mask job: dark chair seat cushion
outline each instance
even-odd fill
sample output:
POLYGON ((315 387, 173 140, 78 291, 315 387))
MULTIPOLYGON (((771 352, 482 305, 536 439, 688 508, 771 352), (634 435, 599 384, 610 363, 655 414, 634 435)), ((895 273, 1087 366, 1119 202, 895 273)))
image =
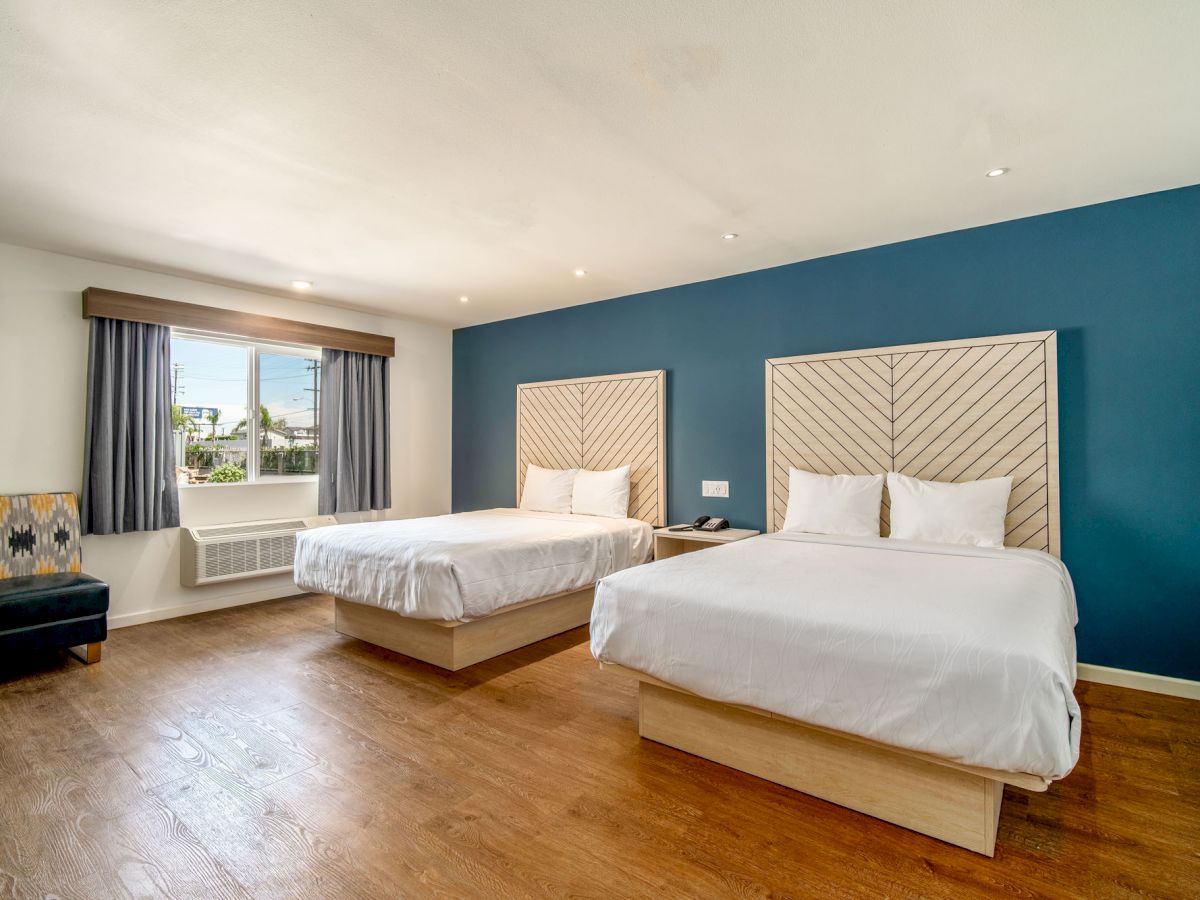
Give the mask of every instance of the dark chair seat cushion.
POLYGON ((0 632, 105 614, 109 607, 109 586, 94 577, 78 573, 56 573, 0 579, 0 632))

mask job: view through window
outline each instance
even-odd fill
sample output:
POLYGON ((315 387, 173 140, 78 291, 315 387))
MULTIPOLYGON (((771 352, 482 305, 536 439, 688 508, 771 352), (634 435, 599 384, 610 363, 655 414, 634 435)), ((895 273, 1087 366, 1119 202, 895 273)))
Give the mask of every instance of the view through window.
POLYGON ((286 347, 175 332, 171 342, 173 429, 176 443, 177 481, 182 484, 238 483, 316 475, 319 455, 319 410, 320 350, 302 347, 286 347), (255 408, 258 416, 246 415, 255 408))

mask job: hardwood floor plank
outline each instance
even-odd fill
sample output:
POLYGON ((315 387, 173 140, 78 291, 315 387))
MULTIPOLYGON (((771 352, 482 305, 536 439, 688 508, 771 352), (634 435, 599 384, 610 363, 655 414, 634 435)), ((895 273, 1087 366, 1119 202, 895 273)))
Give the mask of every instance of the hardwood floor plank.
POLYGON ((81 721, 90 725, 129 766, 146 790, 188 775, 214 764, 215 760, 207 750, 179 728, 141 705, 129 706, 119 702, 108 702, 117 698, 113 697, 80 702, 73 698, 67 698, 68 710, 81 721))
POLYGON ((454 898, 481 896, 520 896, 524 892, 498 871, 472 855, 463 855, 422 828, 418 819, 396 809, 369 791, 321 765, 270 786, 264 793, 293 807, 306 809, 311 821, 338 842, 339 847, 369 879, 402 895, 454 898))
POLYGON ((69 884, 96 870, 112 870, 113 862, 98 835, 121 813, 136 806, 144 795, 122 759, 110 756, 89 761, 90 765, 61 758, 36 760, 35 766, 25 778, 0 780, 0 884, 10 883, 13 896, 40 896, 60 885, 69 884))
POLYGON ((463 855, 479 859, 524 887, 527 896, 564 897, 663 896, 661 879, 653 868, 641 868, 639 861, 619 858, 600 859, 595 848, 575 841, 564 809, 546 828, 519 815, 513 815, 487 797, 473 797, 427 822, 425 827, 463 855), (551 859, 562 863, 551 868, 537 861, 551 859), (597 881, 593 873, 602 868, 604 879, 597 881))
POLYGON ((306 746, 320 757, 323 770, 345 779, 373 797, 386 802, 398 813, 420 819, 428 817, 468 796, 470 791, 457 779, 440 775, 430 767, 391 751, 371 738, 334 718, 303 703, 274 714, 268 720, 274 727, 302 736, 306 746))
POLYGON ((159 798, 149 794, 144 805, 107 824, 97 839, 104 841, 111 868, 94 874, 100 879, 92 882, 86 896, 170 897, 199 900, 250 897, 246 891, 209 851, 205 844, 197 838, 159 798))
POLYGON ((318 758, 286 733, 275 729, 264 719, 218 701, 189 696, 177 692, 156 698, 154 706, 170 724, 178 728, 228 768, 256 787, 262 787, 315 765, 318 758))
POLYGON ((300 810, 283 803, 243 780, 239 775, 215 767, 157 788, 153 792, 204 845, 210 854, 254 897, 330 897, 381 894, 383 886, 369 883, 335 843, 300 810))
POLYGON ((1082 682, 1076 690, 1085 714, 1082 755, 1075 772, 1043 794, 1007 789, 995 858, 991 860, 637 737, 636 683, 601 675, 588 653, 584 628, 451 674, 334 633, 329 598, 307 596, 113 631, 100 664, 89 668, 57 655, 4 665, 0 685, 0 897, 657 897, 1200 897, 1200 703, 1082 682))

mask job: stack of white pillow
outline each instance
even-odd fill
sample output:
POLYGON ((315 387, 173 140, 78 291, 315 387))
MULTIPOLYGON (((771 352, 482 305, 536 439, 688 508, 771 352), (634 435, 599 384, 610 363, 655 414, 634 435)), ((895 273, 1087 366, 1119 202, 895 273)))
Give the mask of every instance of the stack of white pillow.
POLYGON ((627 518, 630 492, 630 465, 606 471, 593 471, 581 469, 547 469, 531 464, 527 468, 520 506, 521 510, 601 516, 615 518, 627 518))
MULTIPOLYGON (((1005 520, 1012 483, 1010 476, 959 483, 925 481, 889 471, 886 481, 890 497, 891 538, 1000 548, 1004 546, 1005 520)), ((789 475, 789 499, 782 531, 797 531, 822 534, 878 537, 884 475, 821 475, 792 468, 789 475)))

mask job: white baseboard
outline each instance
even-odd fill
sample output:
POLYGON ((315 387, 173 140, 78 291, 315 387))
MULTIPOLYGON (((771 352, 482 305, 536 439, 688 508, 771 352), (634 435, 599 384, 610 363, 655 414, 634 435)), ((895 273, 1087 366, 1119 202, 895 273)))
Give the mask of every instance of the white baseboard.
POLYGON ((1098 665, 1080 663, 1077 667, 1078 679, 1109 685, 1192 699, 1200 699, 1200 681, 1191 680, 1114 668, 1098 665))
POLYGON ((304 595, 302 591, 294 587, 289 590, 276 587, 272 589, 264 589, 210 598, 196 602, 123 614, 108 617, 108 629, 114 629, 174 618, 286 597, 304 595))

